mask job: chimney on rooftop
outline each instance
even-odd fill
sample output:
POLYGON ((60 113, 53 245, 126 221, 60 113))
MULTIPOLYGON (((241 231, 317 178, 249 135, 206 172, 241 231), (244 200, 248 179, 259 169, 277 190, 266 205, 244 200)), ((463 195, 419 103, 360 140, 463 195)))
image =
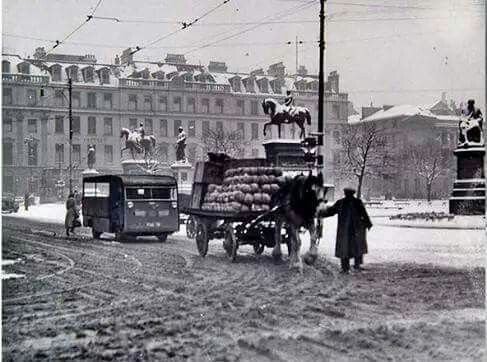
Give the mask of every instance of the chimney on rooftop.
POLYGON ((445 103, 446 105, 447 101, 446 96, 446 92, 442 92, 441 95, 441 101, 445 103))
POLYGON ((337 71, 332 71, 331 73, 330 71, 328 78, 328 83, 327 81, 330 90, 334 92, 339 93, 339 75, 337 71))
POLYGON ((269 66, 267 73, 268 75, 276 77, 284 77, 285 75, 285 67, 282 61, 269 66))
POLYGON ((298 71, 299 72, 297 72, 299 76, 301 76, 305 77, 308 73, 308 72, 305 66, 304 65, 300 65, 302 66, 299 66, 298 71))
POLYGON ((225 62, 211 61, 210 62, 208 66, 208 71, 210 72, 223 73, 227 72, 227 67, 225 62))
POLYGON ((262 68, 260 68, 255 70, 254 70, 250 72, 250 75, 254 76, 261 75, 265 75, 265 74, 262 68))

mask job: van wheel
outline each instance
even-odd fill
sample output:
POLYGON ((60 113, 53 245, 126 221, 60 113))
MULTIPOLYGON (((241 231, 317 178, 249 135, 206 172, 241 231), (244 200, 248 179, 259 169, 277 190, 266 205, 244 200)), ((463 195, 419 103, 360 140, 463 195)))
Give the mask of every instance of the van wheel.
POLYGON ((102 233, 103 232, 100 232, 96 230, 93 227, 92 229, 92 234, 94 239, 100 239, 100 237, 102 233))
POLYGON ((157 237, 160 242, 166 242, 168 235, 167 233, 161 233, 163 234, 158 234, 157 237))

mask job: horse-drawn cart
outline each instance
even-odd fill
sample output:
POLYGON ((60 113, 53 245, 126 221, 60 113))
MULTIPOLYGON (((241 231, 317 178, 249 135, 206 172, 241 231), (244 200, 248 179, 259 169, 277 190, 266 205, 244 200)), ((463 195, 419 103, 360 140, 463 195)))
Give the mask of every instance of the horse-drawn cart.
POLYGON ((278 178, 283 174, 279 169, 268 166, 266 159, 252 159, 238 160, 225 158, 219 160, 214 157, 208 162, 197 163, 195 174, 190 207, 182 210, 183 213, 188 214, 191 221, 187 225, 187 235, 195 237, 199 254, 204 257, 207 253, 209 241, 213 239, 223 239, 223 247, 231 260, 235 260, 238 248, 242 245, 252 245, 256 254, 261 254, 266 247, 274 247, 276 238, 276 227, 281 233, 281 239, 283 243, 288 243, 288 233, 282 226, 279 215, 281 211, 280 206, 271 207, 271 195, 279 189, 278 178))

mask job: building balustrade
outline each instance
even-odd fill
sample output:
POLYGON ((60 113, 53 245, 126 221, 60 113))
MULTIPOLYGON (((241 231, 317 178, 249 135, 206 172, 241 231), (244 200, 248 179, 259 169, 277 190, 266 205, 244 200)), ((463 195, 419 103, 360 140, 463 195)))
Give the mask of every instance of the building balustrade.
POLYGON ((49 81, 49 77, 47 76, 32 75, 24 74, 11 74, 3 73, 2 76, 2 81, 7 82, 25 83, 34 84, 47 84, 49 81))

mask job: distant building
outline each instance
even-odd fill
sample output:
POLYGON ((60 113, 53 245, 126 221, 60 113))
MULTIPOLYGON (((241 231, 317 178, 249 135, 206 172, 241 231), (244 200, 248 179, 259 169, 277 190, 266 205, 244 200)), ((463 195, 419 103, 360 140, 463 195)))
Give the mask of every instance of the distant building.
MULTIPOLYGON (((374 107, 362 107, 363 117, 351 116, 349 120, 351 125, 356 125, 366 122, 372 122, 381 128, 385 130, 387 145, 390 155, 398 155, 409 146, 422 147, 427 141, 432 139, 438 141, 442 148, 443 158, 451 164, 447 173, 439 177, 433 184, 433 198, 443 198, 449 196, 455 175, 455 168, 453 152, 457 144, 459 116, 455 115, 444 101, 441 100, 427 107, 423 107, 408 105, 388 106, 378 109, 374 107)), ((400 162, 393 170, 384 170, 384 174, 380 177, 368 178, 363 187, 363 194, 366 198, 390 195, 396 198, 426 198, 426 193, 423 180, 415 173, 400 166, 400 162)), ((335 164, 337 170, 339 166, 335 164)))
MULTIPOLYGON (((172 163, 175 159, 174 143, 179 125, 184 128, 188 136, 187 156, 192 162, 203 158, 202 136, 206 129, 218 129, 241 130, 247 143, 241 150, 241 157, 263 157, 263 124, 269 121, 260 104, 264 98, 271 97, 283 102, 286 90, 292 90, 296 105, 306 106, 312 113, 312 130, 317 130, 318 96, 318 77, 313 75, 289 76, 282 62, 269 66, 267 73, 263 70, 247 73, 231 73, 224 62, 213 61, 207 66, 188 64, 183 55, 168 54, 163 62, 138 62, 133 59, 133 50, 127 48, 113 64, 99 64, 94 56, 45 54, 43 48, 37 48, 34 59, 23 59, 17 56, 3 55, 2 61, 3 99, 3 191, 21 193, 27 189, 29 179, 37 192, 52 192, 52 186, 58 178, 66 180, 69 167, 67 82, 70 77, 73 82, 73 140, 72 159, 75 184, 80 180, 80 172, 87 167, 87 147, 94 143, 96 151, 96 168, 102 172, 120 172, 120 140, 119 131, 121 127, 134 128, 142 121, 147 133, 156 135, 163 162, 172 163), (24 139, 31 135, 38 140, 35 156, 28 159, 24 139)), ((331 136, 335 128, 347 123, 348 111, 348 95, 339 91, 339 73, 331 72, 325 85, 326 159, 331 160, 331 136)), ((299 134, 295 127, 283 126, 283 137, 298 138, 299 134)), ((278 132, 273 125, 269 137, 278 132)), ((327 172, 332 174, 328 163, 327 172)))

